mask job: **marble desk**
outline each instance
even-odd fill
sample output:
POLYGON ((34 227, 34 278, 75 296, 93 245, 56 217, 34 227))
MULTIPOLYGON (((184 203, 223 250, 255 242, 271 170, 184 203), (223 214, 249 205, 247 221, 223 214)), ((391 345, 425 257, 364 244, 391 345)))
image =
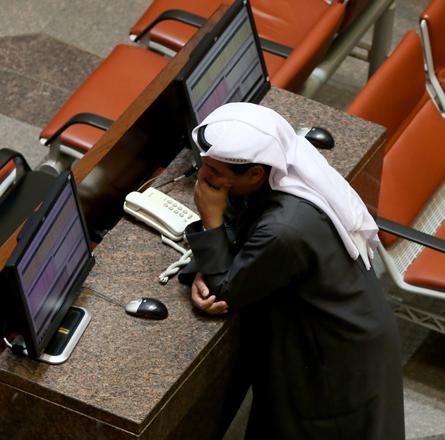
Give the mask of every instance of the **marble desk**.
MULTIPOLYGON (((199 314, 190 304, 188 290, 174 278, 166 285, 158 284, 158 274, 179 256, 177 252, 161 243, 159 235, 125 215, 95 250, 96 264, 84 285, 77 303, 87 308, 92 313, 92 320, 69 360, 64 364, 52 366, 12 354, 8 349, 0 354, 0 439, 166 439, 215 439, 220 438, 245 390, 240 365, 237 321, 236 316, 225 318, 212 318, 199 314), (143 320, 126 315, 122 307, 103 300, 96 292, 106 295, 115 302, 123 304, 142 296, 153 296, 163 301, 169 309, 169 318, 162 321, 143 320)), ((273 88, 261 103, 277 110, 296 127, 318 125, 328 128, 334 136, 337 144, 333 150, 323 152, 329 162, 348 178, 373 211, 377 201, 384 134, 383 128, 291 93, 273 88)), ((192 206, 193 178, 189 178, 166 186, 162 189, 185 204, 192 206)), ((188 168, 190 163, 190 152, 184 150, 159 178, 159 182, 188 168)))

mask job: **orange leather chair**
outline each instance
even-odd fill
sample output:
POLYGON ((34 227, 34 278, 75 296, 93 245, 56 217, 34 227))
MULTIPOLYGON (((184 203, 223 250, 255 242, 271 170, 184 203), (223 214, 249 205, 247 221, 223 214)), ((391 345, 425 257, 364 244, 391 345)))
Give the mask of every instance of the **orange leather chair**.
MULTIPOLYGON (((382 245, 379 252, 390 274, 398 287, 406 292, 431 298, 445 299, 445 150, 442 145, 445 134, 445 121, 441 116, 432 100, 428 99, 415 115, 385 155, 383 164, 378 211, 378 224, 381 229, 393 235, 381 234, 382 245)), ((405 300, 396 302, 396 313, 401 317, 435 330, 445 333, 445 318, 436 315, 434 310, 415 307, 405 300)))
MULTIPOLYGON (((406 138, 406 134, 419 120, 421 114, 431 107, 432 102, 426 92, 421 43, 417 34, 413 31, 409 31, 392 54, 374 75, 347 109, 350 114, 381 124, 387 128, 387 140, 385 146, 385 151, 378 211, 378 215, 408 225, 412 222, 416 214, 426 201, 430 194, 426 195, 415 203, 410 195, 413 188, 409 181, 412 177, 406 167, 416 167, 415 161, 411 161, 412 156, 407 156, 402 161, 402 155, 407 143, 418 144, 417 138, 425 135, 421 133, 414 134, 412 141, 406 138), (398 170, 403 170, 400 176, 398 170), (403 74, 409 71, 409 75, 403 74), (391 151, 396 148, 396 152, 391 151)), ((385 245, 393 244, 397 238, 383 234, 382 238, 385 245)), ((430 116, 435 120, 438 112, 434 108, 435 113, 430 116)), ((426 124, 429 120, 424 120, 421 124, 426 124)))
POLYGON ((433 0, 430 5, 420 17, 421 41, 413 31, 408 32, 391 55, 382 65, 377 74, 370 79, 347 109, 349 113, 385 126, 387 130, 387 139, 384 151, 388 151, 410 122, 429 99, 427 90, 444 117, 445 114, 445 95, 442 88, 445 83, 445 41, 443 25, 445 27, 445 3, 441 0, 433 0))
MULTIPOLYGON (((375 74, 348 108, 350 113, 384 125, 389 129, 383 162, 377 220, 382 231, 379 252, 388 271, 397 286, 405 292, 430 297, 445 299, 445 190, 445 150, 442 143, 445 138, 445 122, 426 90, 421 41, 415 31, 409 31, 397 48, 375 74)), ((399 298, 394 304, 396 313, 401 317, 435 330, 445 333, 445 319, 426 309, 421 309, 399 298)), ((441 44, 445 46, 445 27, 441 27, 442 37, 441 44)))
MULTIPOLYGON (((266 64, 273 86, 296 91, 323 57, 330 45, 343 21, 345 7, 340 0, 334 0, 333 4, 329 4, 324 0, 310 0, 310 6, 307 0, 297 0, 281 2, 272 2, 268 0, 250 0, 258 33, 260 37, 266 64)), ((130 30, 130 38, 134 41, 140 41, 146 37, 162 46, 177 51, 188 41, 205 19, 211 15, 221 3, 232 4, 232 0, 208 0, 191 3, 187 3, 182 0, 154 0, 139 20, 130 30)))
POLYGON ((121 44, 116 46, 113 50, 96 69, 64 104, 40 134, 41 144, 50 145, 49 156, 44 166, 49 172, 59 172, 67 165, 64 160, 68 162, 81 157, 94 145, 111 123, 119 117, 141 92, 168 63, 168 59, 154 52, 135 46, 121 44))

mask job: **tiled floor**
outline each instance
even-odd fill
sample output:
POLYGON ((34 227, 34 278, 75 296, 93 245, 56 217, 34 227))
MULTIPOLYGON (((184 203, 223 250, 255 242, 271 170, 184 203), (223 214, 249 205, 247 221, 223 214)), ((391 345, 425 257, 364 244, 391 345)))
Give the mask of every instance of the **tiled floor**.
MULTIPOLYGON (((117 43, 126 42, 128 29, 147 7, 150 0, 43 0, 36 1, 21 0, 0 0, 0 147, 8 147, 20 150, 34 168, 47 151, 38 142, 39 131, 72 92, 117 43)), ((424 330, 408 323, 400 322, 405 361, 404 376, 407 439, 428 440, 445 438, 445 353, 442 349, 444 337, 424 330)), ((344 108, 366 81, 366 63, 349 57, 315 99, 338 108, 344 108)), ((407 29, 416 27, 419 15, 429 0, 396 0, 396 18, 393 48, 407 29)), ((240 439, 246 412, 244 410, 226 438, 230 440, 240 439)))

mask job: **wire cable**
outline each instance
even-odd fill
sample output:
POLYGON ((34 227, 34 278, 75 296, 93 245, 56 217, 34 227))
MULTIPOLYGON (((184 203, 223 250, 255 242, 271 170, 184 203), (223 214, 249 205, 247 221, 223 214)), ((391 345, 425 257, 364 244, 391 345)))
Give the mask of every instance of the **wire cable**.
POLYGON ((150 184, 158 179, 159 176, 156 176, 146 181, 138 187, 136 191, 138 192, 142 192, 147 189, 150 184))
POLYGON ((166 284, 172 276, 176 274, 182 267, 188 264, 191 260, 192 250, 187 250, 183 248, 172 240, 162 235, 161 234, 161 239, 164 244, 168 245, 183 255, 176 261, 168 266, 159 276, 159 282, 162 284, 166 284))
POLYGON ((154 188, 159 188, 171 183, 174 183, 179 181, 194 174, 198 169, 199 168, 195 165, 191 167, 182 174, 174 178, 172 178, 166 181, 158 183, 157 185, 153 185, 154 188))
POLYGON ((88 290, 94 295, 112 304, 125 309, 125 305, 116 300, 115 300, 108 296, 91 288, 92 287, 88 287, 88 290))
POLYGON ((12 343, 8 340, 6 336, 7 325, 6 322, 3 326, 2 331, 3 340, 5 344, 13 353, 23 355, 27 355, 26 347, 23 345, 14 342, 12 343))
MULTIPOLYGON (((177 182, 181 180, 194 174, 198 169, 199 168, 195 165, 191 165, 193 166, 188 169, 187 169, 184 173, 180 175, 170 179, 163 182, 162 181, 155 185, 152 185, 153 188, 159 188, 168 185, 168 184, 177 182)), ((160 175, 153 177, 141 184, 136 190, 138 192, 142 192, 146 190, 151 184, 151 183, 155 181, 162 176, 160 175)))
POLYGON ((11 349, 12 349, 12 345, 8 340, 6 336, 7 332, 7 326, 6 321, 2 326, 1 331, 1 335, 3 338, 3 340, 7 346, 8 347, 11 349))
POLYGON ((7 346, 11 349, 13 348, 12 344, 8 341, 6 337, 3 337, 3 340, 7 346))

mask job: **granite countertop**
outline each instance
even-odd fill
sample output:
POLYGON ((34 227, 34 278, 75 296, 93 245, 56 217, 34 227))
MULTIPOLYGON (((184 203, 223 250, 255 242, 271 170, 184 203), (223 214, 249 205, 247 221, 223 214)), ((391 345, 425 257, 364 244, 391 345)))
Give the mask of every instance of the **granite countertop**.
MULTIPOLYGON (((158 234, 125 215, 95 250, 96 264, 85 283, 77 304, 85 307, 92 313, 92 320, 67 363, 52 366, 14 355, 8 349, 0 354, 0 380, 8 385, 82 413, 101 421, 135 433, 141 432, 198 362, 215 343, 232 319, 214 318, 201 315, 191 306, 188 290, 174 278, 166 285, 159 284, 157 275, 179 257, 179 253, 161 243, 158 234), (123 309, 124 303, 143 296, 151 296, 162 300, 170 310, 168 319, 161 321, 146 320, 128 316, 123 309), (94 292, 105 294, 123 306, 112 304, 97 296, 94 292)), ((283 90, 272 89, 263 100, 263 104, 278 111, 296 127, 318 125, 330 129, 338 145, 332 150, 322 152, 328 161, 347 177, 368 152, 371 146, 383 142, 384 128, 283 90)), ((187 178, 175 184, 167 185, 161 189, 192 208, 193 178, 187 178)), ((182 151, 166 172, 159 177, 159 181, 178 175, 190 166, 191 156, 190 151, 182 151)))
POLYGON ((362 163, 368 159, 371 145, 377 146, 383 143, 387 130, 383 127, 348 114, 344 112, 281 89, 272 88, 262 101, 261 104, 273 109, 280 113, 295 128, 318 126, 328 129, 335 139, 335 147, 330 150, 319 150, 333 166, 345 177, 349 177, 358 164, 362 163))

